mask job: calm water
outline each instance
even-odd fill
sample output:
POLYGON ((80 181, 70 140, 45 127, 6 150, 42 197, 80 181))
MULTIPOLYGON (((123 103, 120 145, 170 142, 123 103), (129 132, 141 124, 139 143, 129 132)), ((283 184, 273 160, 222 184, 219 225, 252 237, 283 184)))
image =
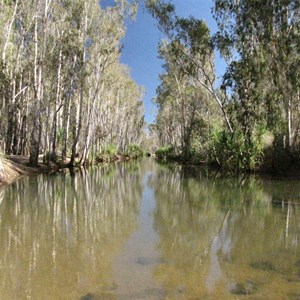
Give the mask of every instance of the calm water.
POLYGON ((109 299, 300 299, 300 180, 283 180, 255 178, 217 178, 212 171, 176 166, 160 166, 150 159, 139 162, 133 162, 92 168, 82 173, 48 176, 26 177, 0 190, 0 299, 76 299, 80 300, 109 299))

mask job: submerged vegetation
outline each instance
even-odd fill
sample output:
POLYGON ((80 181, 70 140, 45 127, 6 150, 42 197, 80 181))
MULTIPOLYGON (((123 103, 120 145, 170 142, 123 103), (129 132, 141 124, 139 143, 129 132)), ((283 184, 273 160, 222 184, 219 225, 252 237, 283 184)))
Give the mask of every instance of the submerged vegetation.
POLYGON ((160 0, 147 0, 148 11, 157 19, 159 28, 167 37, 159 45, 159 53, 164 62, 164 72, 160 76, 160 84, 157 90, 158 115, 152 129, 157 138, 159 147, 163 149, 172 148, 183 161, 190 161, 195 155, 198 159, 217 164, 224 169, 235 172, 246 172, 261 169, 279 173, 283 172, 300 160, 299 152, 300 96, 300 2, 295 0, 259 1, 244 0, 240 1, 222 0, 214 0, 213 14, 218 26, 218 31, 212 35, 206 23, 193 17, 184 18, 177 15, 175 7, 171 2, 160 0), (217 50, 227 64, 226 72, 219 81, 215 71, 215 54, 217 50))

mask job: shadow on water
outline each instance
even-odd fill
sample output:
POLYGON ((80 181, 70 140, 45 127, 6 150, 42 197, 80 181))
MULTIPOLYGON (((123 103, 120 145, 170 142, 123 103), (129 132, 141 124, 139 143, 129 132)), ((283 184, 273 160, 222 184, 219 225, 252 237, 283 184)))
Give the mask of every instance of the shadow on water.
POLYGON ((256 299, 299 299, 300 283, 300 183, 296 180, 280 180, 255 177, 225 178, 216 176, 215 170, 173 164, 169 165, 159 165, 150 159, 137 162, 130 162, 94 167, 76 173, 72 176, 65 174, 49 176, 26 177, 0 190, 0 294, 3 299, 79 299, 83 300, 102 299, 233 299, 244 296, 256 299))

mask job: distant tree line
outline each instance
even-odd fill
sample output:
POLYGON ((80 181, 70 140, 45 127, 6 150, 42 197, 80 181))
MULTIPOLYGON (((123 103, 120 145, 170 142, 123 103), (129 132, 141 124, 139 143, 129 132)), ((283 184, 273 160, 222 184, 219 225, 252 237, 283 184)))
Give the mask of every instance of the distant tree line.
POLYGON ((211 35, 206 23, 193 17, 185 18, 176 15, 175 6, 170 2, 159 0, 147 0, 148 11, 158 20, 159 28, 167 38, 159 44, 159 53, 164 62, 164 72, 160 77, 160 84, 157 91, 158 116, 151 129, 157 137, 160 146, 168 147, 168 153, 181 156, 183 160, 195 158, 216 163, 223 168, 238 172, 255 170, 264 167, 274 171, 282 171, 295 162, 299 162, 300 154, 299 132, 300 128, 300 2, 296 0, 214 0, 213 15, 219 27, 217 34, 211 35), (219 84, 215 72, 214 57, 217 50, 227 63, 227 69, 219 84))
POLYGON ((119 151, 125 151, 128 145, 139 142, 144 125, 142 98, 143 90, 131 79, 128 68, 120 63, 121 41, 125 33, 125 20, 135 15, 137 7, 125 0, 117 1, 114 6, 103 9, 100 2, 95 0, 0 0, 0 151, 6 154, 30 155, 30 165, 37 165, 39 156, 43 155, 44 163, 60 158, 64 161, 68 157, 71 166, 76 162, 82 164, 91 159, 109 145, 114 144, 119 151))

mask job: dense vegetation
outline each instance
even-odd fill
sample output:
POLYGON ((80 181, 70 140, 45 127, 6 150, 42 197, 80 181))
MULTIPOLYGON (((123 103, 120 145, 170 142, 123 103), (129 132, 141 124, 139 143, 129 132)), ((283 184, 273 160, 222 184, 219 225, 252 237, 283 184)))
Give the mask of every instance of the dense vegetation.
POLYGON ((95 0, 0 0, 0 7, 0 139, 0 151, 9 154, 30 155, 30 165, 37 165, 39 155, 43 155, 44 161, 70 158, 70 165, 77 163, 83 164, 96 157, 96 154, 104 152, 112 145, 120 152, 125 152, 130 144, 139 143, 144 124, 142 102, 143 91, 131 78, 127 67, 120 63, 121 41, 125 33, 125 21, 136 13, 136 5, 130 3, 125 0, 117 1, 114 6, 103 9, 100 2, 95 0))
POLYGON ((158 20, 159 27, 166 37, 159 45, 159 53, 164 62, 164 73, 160 75, 160 84, 157 90, 158 115, 152 130, 158 139, 159 145, 165 149, 172 149, 185 161, 195 158, 215 163, 224 168, 235 172, 256 170, 260 168, 266 168, 275 172, 283 171, 299 160, 300 90, 300 2, 296 0, 239 0, 214 0, 213 15, 218 25, 219 31, 212 36, 206 23, 193 17, 185 18, 176 15, 175 7, 172 3, 161 0, 147 0, 148 11, 158 20), (227 63, 227 69, 219 84, 215 71, 214 57, 217 50, 227 63))
POLYGON ((135 2, 126 0, 115 1, 115 5, 104 9, 98 0, 23 0, 0 0, 0 152, 7 154, 29 155, 31 165, 35 166, 42 154, 44 162, 67 160, 71 166, 77 163, 83 164, 93 160, 108 161, 115 159, 121 153, 133 158, 141 156, 142 152, 138 145, 142 145, 152 152, 155 140, 158 146, 157 157, 164 159, 179 157, 182 161, 207 162, 215 163, 224 169, 236 172, 250 171, 264 168, 276 172, 282 172, 299 162, 300 87, 300 3, 296 0, 240 0, 214 0, 213 15, 218 25, 219 31, 212 35, 206 23, 193 17, 185 18, 176 15, 175 6, 166 0, 147 0, 146 5, 150 13, 157 19, 159 28, 165 35, 158 48, 159 56, 164 62, 164 71, 161 75, 156 100, 158 111, 156 122, 150 128, 150 136, 141 143, 144 121, 142 103, 143 90, 131 79, 128 68, 120 63, 122 40, 126 30, 125 21, 135 15, 137 8, 135 2), (215 70, 215 57, 217 51, 227 63, 226 73, 218 80, 215 70))

